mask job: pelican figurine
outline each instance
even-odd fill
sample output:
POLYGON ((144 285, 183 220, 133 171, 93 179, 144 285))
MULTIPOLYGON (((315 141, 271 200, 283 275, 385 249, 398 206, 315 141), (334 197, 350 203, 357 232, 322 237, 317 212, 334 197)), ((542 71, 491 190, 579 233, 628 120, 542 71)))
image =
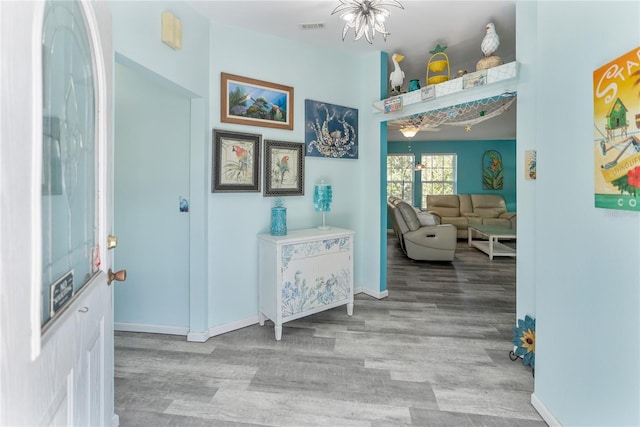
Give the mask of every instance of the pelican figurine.
POLYGON ((403 86, 405 76, 404 72, 400 68, 399 63, 404 59, 403 55, 396 53, 392 55, 392 59, 394 66, 394 70, 390 74, 390 82, 392 91, 399 93, 401 92, 402 84, 403 86))

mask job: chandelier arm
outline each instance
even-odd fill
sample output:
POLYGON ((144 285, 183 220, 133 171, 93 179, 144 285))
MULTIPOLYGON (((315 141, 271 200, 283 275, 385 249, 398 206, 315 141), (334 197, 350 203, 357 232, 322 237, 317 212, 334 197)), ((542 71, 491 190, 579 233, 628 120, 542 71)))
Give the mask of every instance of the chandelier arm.
POLYGON ((348 2, 340 0, 339 0, 341 4, 336 7, 331 13, 331 15, 347 9, 351 9, 357 7, 357 5, 353 2, 348 2))
POLYGON ((401 9, 404 9, 403 5, 398 1, 394 0, 380 0, 376 1, 377 6, 392 6, 397 7, 401 9))

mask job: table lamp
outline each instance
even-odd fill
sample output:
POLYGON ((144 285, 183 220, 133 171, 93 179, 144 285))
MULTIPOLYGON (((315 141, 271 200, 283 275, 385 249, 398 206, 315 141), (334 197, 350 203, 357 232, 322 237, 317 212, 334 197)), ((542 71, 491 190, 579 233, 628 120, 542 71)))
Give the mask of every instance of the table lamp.
POLYGON ((318 229, 325 230, 330 229, 330 227, 326 226, 325 217, 325 213, 330 211, 330 206, 332 199, 332 188, 330 184, 326 184, 324 180, 321 180, 320 183, 315 185, 314 190, 314 207, 316 212, 322 212, 322 226, 318 226, 318 229))

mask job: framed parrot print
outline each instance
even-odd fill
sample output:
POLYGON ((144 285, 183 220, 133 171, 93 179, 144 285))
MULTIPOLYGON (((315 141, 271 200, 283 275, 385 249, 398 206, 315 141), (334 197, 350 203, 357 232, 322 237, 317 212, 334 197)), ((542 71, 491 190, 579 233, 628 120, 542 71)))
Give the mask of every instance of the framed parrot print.
POLYGON ((262 137, 256 134, 233 132, 213 129, 212 168, 212 192, 260 192, 261 164, 260 150, 262 137))
POLYGON ((265 179, 263 196, 273 196, 304 195, 304 143, 299 143, 285 142, 269 140, 265 140, 265 152, 264 161, 265 179))

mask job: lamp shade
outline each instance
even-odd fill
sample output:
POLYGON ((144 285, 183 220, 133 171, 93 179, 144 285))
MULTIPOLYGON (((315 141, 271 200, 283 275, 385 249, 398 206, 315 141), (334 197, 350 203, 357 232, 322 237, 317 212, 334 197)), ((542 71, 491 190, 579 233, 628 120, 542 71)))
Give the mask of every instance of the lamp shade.
POLYGON ((315 185, 314 192, 314 207, 316 212, 330 212, 330 205, 332 201, 332 189, 331 185, 324 183, 322 180, 320 184, 315 185))
POLYGON ((421 129, 416 126, 410 125, 411 126, 407 126, 400 128, 400 131, 405 137, 410 138, 414 137, 420 130, 421 129))

